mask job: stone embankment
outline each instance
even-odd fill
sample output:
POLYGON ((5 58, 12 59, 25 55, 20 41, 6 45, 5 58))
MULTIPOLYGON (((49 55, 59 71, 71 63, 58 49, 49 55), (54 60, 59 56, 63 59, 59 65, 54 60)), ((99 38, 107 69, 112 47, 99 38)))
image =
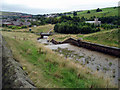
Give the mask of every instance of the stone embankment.
POLYGON ((72 38, 70 38, 62 42, 59 42, 53 39, 50 41, 54 44, 58 44, 69 43, 73 45, 86 48, 92 50, 101 52, 107 54, 115 56, 120 57, 120 48, 112 47, 102 45, 88 42, 83 41, 74 39, 72 38))
POLYGON ((27 74, 23 69, 19 62, 17 62, 14 58, 12 54, 12 51, 10 50, 6 47, 6 43, 3 39, 1 35, 0 39, 1 39, 0 45, 2 49, 2 52, 1 51, 0 53, 2 53, 2 59, 1 58, 2 66, 2 88, 36 88, 32 81, 27 77, 27 74))

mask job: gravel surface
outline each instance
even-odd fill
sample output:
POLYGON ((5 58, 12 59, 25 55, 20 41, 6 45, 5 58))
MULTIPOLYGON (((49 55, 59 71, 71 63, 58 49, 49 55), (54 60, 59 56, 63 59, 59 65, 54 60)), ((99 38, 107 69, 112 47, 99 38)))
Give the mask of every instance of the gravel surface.
MULTIPOLYGON (((77 47, 69 44, 61 44, 55 45, 50 43, 50 45, 47 41, 47 45, 45 47, 49 48, 60 53, 62 56, 62 54, 67 58, 71 59, 69 60, 74 60, 78 61, 83 65, 84 65, 92 70, 94 71, 92 72, 96 71, 100 72, 100 74, 104 75, 105 78, 111 78, 111 82, 115 83, 117 86, 118 82, 118 60, 119 58, 112 56, 110 56, 110 55, 95 51, 92 51, 81 47, 77 47)), ((39 39, 40 44, 41 43, 44 43, 45 41, 45 39, 40 41, 39 39)))

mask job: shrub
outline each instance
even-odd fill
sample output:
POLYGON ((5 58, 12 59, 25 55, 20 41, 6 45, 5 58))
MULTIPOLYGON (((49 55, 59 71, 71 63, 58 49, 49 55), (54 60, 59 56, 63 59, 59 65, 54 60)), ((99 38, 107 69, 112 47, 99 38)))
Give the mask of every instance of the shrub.
POLYGON ((17 27, 18 29, 22 29, 22 27, 17 27))
POLYGON ((87 13, 90 13, 89 9, 87 13))
POLYGON ((118 28, 118 26, 116 25, 106 24, 102 24, 101 27, 108 30, 109 29, 118 28))
POLYGON ((16 26, 12 26, 12 29, 16 29, 18 27, 16 26))
POLYGON ((112 62, 111 63, 110 61, 109 66, 112 66, 112 62))
POLYGON ((77 16, 77 12, 74 11, 73 14, 75 16, 77 16))
POLYGON ((34 31, 31 31, 31 33, 34 33, 34 31))
POLYGON ((8 28, 12 28, 13 26, 14 25, 9 25, 8 28))
POLYGON ((25 25, 23 25, 22 28, 27 28, 27 26, 25 25))
POLYGON ((29 27, 32 27, 32 25, 29 25, 29 27))

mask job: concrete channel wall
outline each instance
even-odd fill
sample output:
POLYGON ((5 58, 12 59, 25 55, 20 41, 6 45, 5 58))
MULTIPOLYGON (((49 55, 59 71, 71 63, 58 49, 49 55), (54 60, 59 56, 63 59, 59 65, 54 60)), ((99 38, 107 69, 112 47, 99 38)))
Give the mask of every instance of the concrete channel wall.
POLYGON ((69 43, 73 45, 86 48, 92 50, 101 52, 107 54, 112 55, 118 57, 120 57, 120 48, 112 47, 102 45, 93 43, 87 42, 82 41, 71 38, 68 39, 62 42, 59 42, 53 39, 50 41, 54 44, 58 44, 69 43))
POLYGON ((2 38, 2 43, 0 43, 2 45, 0 45, 2 49, 2 60, 1 58, 2 64, 2 87, 3 89, 8 88, 36 88, 33 83, 28 77, 27 74, 23 69, 19 62, 17 62, 14 58, 12 54, 12 51, 7 48, 6 45, 7 44, 2 38))

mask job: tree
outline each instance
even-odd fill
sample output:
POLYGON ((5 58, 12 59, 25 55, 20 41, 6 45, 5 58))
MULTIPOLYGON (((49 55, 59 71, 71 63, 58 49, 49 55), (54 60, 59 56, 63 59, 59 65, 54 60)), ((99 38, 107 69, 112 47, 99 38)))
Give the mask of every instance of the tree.
POLYGON ((90 13, 89 9, 87 13, 90 13))
POLYGON ((89 24, 78 22, 74 22, 69 21, 65 22, 57 23, 54 28, 54 31, 58 33, 71 34, 76 34, 80 33, 85 34, 96 32, 100 31, 100 28, 96 28, 96 26, 91 26, 93 25, 89 24))
POLYGON ((85 21, 85 18, 84 15, 81 19, 81 21, 85 21))
POLYGON ((80 18, 78 17, 73 17, 73 22, 79 22, 80 20, 80 18))
POLYGON ((97 12, 101 12, 102 10, 98 8, 96 11, 97 12))
POLYGON ((74 11, 73 14, 75 16, 77 16, 77 12, 74 11))
POLYGON ((115 10, 117 7, 114 7, 115 10))

